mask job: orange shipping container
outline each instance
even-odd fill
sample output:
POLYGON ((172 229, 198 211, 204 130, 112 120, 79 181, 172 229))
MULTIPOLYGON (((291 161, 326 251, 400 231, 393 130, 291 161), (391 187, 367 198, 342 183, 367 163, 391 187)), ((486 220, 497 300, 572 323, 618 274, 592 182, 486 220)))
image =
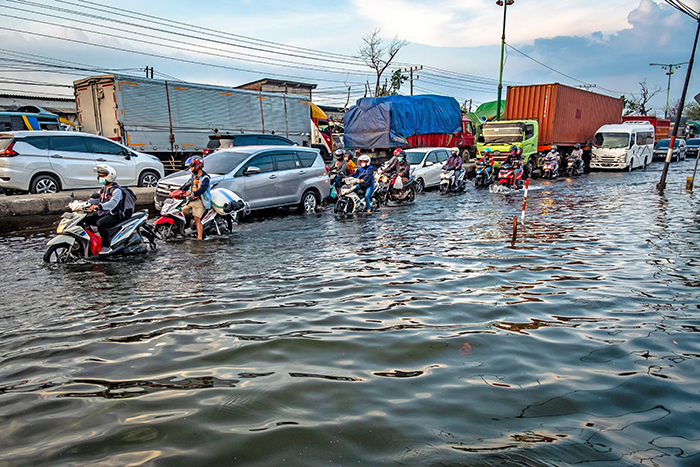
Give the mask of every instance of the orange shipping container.
POLYGON ((605 124, 621 123, 623 108, 623 100, 556 83, 551 84, 507 87, 505 114, 505 120, 536 120, 539 124, 538 151, 546 151, 553 144, 563 147, 572 146, 577 143, 588 145, 593 142, 596 130, 605 124))

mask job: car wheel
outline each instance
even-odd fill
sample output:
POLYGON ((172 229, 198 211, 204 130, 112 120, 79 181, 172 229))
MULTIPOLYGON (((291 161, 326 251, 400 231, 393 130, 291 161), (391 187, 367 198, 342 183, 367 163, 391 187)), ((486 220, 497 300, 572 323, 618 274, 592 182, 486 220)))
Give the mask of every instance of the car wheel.
POLYGON ((312 191, 306 191, 302 197, 302 200, 299 207, 302 211, 307 213, 314 212, 318 206, 319 202, 316 194, 312 191))
POLYGON ((421 193, 424 192, 425 186, 424 180, 420 178, 416 180, 416 185, 415 183, 416 188, 415 189, 417 193, 421 193))
POLYGON ((56 193, 60 190, 60 186, 58 181, 56 177, 52 175, 45 174, 41 174, 34 177, 30 184, 30 191, 32 194, 51 193, 56 193))
POLYGON ((139 176, 138 185, 140 187, 153 187, 157 186, 158 180, 159 182, 160 176, 156 172, 150 171, 145 171, 139 176))

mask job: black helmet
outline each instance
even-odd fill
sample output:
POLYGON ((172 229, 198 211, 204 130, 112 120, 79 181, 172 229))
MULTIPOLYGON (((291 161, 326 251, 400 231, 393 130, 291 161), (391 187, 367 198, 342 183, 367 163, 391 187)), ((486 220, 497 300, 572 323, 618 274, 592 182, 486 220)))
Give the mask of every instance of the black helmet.
POLYGON ((335 152, 336 158, 339 159, 343 158, 343 157, 345 153, 342 149, 337 149, 335 152))
POLYGON ((515 145, 512 145, 509 150, 511 152, 515 151, 516 153, 518 149, 519 148, 515 145))

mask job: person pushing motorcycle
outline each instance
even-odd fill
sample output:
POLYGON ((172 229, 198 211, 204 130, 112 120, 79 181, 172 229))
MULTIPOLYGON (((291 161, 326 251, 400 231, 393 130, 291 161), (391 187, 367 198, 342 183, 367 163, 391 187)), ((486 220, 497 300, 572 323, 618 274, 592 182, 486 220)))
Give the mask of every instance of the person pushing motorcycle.
POLYGON ((109 234, 109 229, 120 223, 123 219, 120 217, 118 209, 124 196, 121 188, 116 182, 117 175, 115 169, 106 164, 99 164, 92 169, 97 173, 97 179, 102 186, 100 190, 98 202, 89 207, 90 212, 98 211, 97 213, 85 219, 85 226, 96 225, 102 241, 102 246, 99 254, 108 254, 112 252, 111 245, 111 240, 109 234))
POLYGON ((182 213, 186 216, 193 215, 196 227, 198 240, 203 240, 203 228, 201 220, 205 213, 211 206, 210 177, 203 169, 203 158, 194 156, 187 159, 185 166, 190 169, 192 175, 189 181, 184 184, 180 189, 183 191, 185 196, 192 196, 191 200, 182 208, 182 213))
POLYGON ((348 176, 355 178, 359 178, 361 180, 354 190, 361 196, 364 191, 365 206, 368 213, 371 212, 371 198, 374 191, 374 169, 370 163, 370 157, 367 155, 363 155, 358 158, 359 167, 352 173, 348 176))

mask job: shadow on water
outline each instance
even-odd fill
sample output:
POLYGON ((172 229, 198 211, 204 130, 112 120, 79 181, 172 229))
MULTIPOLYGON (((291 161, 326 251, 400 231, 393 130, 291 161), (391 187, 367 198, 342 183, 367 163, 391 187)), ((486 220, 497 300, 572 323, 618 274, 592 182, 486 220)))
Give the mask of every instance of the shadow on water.
POLYGON ((672 165, 670 187, 662 197, 654 190, 659 167, 631 173, 591 173, 574 179, 532 180, 524 223, 520 223, 523 193, 499 194, 473 189, 454 197, 429 192, 412 203, 339 220, 329 208, 311 215, 276 210, 250 216, 227 237, 163 243, 149 256, 118 261, 87 262, 61 267, 41 267, 41 256, 53 229, 13 231, 0 237, 0 252, 5 262, 0 289, 0 419, 2 423, 0 465, 169 464, 308 465, 366 463, 372 465, 695 465, 699 459, 700 433, 696 426, 700 348, 698 344, 698 198, 678 189, 693 161, 672 165), (513 218, 518 218, 518 236, 511 246, 513 218))

